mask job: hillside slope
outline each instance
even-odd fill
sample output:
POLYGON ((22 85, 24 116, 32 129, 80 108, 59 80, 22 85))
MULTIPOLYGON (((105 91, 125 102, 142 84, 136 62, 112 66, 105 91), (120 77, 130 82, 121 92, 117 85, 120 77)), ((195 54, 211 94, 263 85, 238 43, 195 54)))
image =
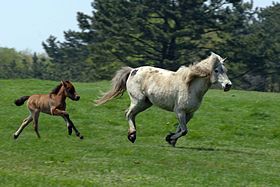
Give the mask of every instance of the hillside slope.
POLYGON ((0 186, 113 186, 209 186, 280 186, 280 103, 280 94, 238 91, 234 90, 225 93, 221 90, 210 90, 206 95, 201 107, 190 122, 189 127, 189 134, 178 141, 176 148, 170 147, 164 140, 169 131, 174 131, 177 123, 175 114, 153 107, 142 113, 137 118, 137 139, 134 145, 127 140, 127 133, 128 125, 123 114, 129 105, 129 100, 126 94, 122 97, 101 106, 95 106, 93 101, 110 87, 110 83, 106 81, 94 83, 73 83, 82 99, 78 102, 67 100, 67 109, 72 120, 85 138, 81 140, 73 135, 69 137, 63 118, 40 114, 39 125, 41 139, 37 139, 31 124, 24 130, 18 140, 13 140, 12 136, 22 121, 29 114, 25 106, 17 107, 12 102, 21 96, 37 93, 49 93, 59 82, 36 80, 0 80, 1 107, 0 112, 1 119, 0 126, 0 186))

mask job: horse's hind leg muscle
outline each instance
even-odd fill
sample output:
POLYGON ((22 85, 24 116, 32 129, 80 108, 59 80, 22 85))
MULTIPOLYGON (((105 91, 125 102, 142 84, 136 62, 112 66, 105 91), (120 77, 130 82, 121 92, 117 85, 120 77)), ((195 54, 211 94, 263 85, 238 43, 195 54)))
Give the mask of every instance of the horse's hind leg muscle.
POLYGON ((40 138, 39 130, 38 123, 40 111, 39 110, 35 110, 37 111, 34 111, 32 115, 33 115, 34 123, 34 129, 38 138, 40 138))
POLYGON ((27 118, 23 120, 23 122, 19 128, 14 134, 14 139, 17 139, 20 134, 23 130, 33 119, 31 113, 27 118))
POLYGON ((145 110, 151 106, 152 104, 148 101, 144 99, 141 103, 141 101, 131 101, 130 107, 129 108, 126 114, 126 117, 128 121, 129 125, 128 135, 128 139, 133 143, 135 142, 136 138, 136 127, 135 118, 137 114, 145 110))

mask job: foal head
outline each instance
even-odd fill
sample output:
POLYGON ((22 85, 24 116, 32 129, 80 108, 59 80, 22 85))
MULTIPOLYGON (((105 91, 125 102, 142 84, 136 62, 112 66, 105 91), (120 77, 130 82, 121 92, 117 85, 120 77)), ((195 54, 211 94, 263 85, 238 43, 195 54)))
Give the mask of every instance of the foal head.
POLYGON ((61 84, 64 89, 64 93, 67 98, 68 96, 71 100, 78 101, 80 98, 81 97, 77 94, 73 85, 70 81, 61 81, 61 84))
POLYGON ((210 58, 209 56, 209 60, 213 62, 212 72, 211 75, 210 79, 211 83, 218 83, 223 87, 224 91, 229 91, 232 85, 232 84, 227 75, 227 70, 225 67, 223 63, 225 60, 218 55, 212 52, 210 58))

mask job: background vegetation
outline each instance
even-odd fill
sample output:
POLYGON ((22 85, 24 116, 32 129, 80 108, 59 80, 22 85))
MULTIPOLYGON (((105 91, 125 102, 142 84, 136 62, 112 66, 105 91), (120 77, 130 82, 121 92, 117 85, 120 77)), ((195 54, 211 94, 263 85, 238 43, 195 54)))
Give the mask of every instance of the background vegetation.
POLYGON ((229 74, 234 83, 235 88, 263 91, 279 91, 280 59, 280 25, 279 21, 280 4, 276 3, 264 9, 254 9, 251 2, 239 0, 163 0, 150 1, 146 0, 122 0, 118 1, 108 0, 94 0, 92 4, 92 14, 88 15, 81 12, 77 12, 77 20, 80 30, 76 31, 69 30, 64 32, 65 41, 58 41, 55 36, 51 36, 42 43, 47 54, 31 54, 24 52, 18 52, 13 49, 0 48, 0 78, 34 78, 55 80, 66 79, 85 82, 111 78, 112 74, 121 66, 128 65, 134 67, 145 65, 151 65, 172 70, 176 70, 179 66, 193 63, 207 57, 211 50, 228 59, 229 74))
POLYGON ((94 107, 93 100, 97 98, 100 90, 105 91, 109 87, 110 83, 106 81, 91 83, 74 83, 78 92, 81 96, 81 100, 77 102, 68 100, 67 105, 71 118, 85 138, 81 140, 74 136, 68 136, 66 126, 62 118, 41 114, 39 124, 41 139, 37 139, 36 135, 31 125, 24 130, 18 140, 13 140, 13 134, 28 114, 25 106, 18 107, 13 104, 14 98, 35 93, 49 93, 59 82, 26 79, 28 80, 0 80, 1 99, 0 154, 0 176, 1 186, 160 186, 280 186, 280 152, 279 147, 280 131, 279 127, 280 119, 279 105, 276 101, 280 99, 280 94, 270 93, 235 91, 225 92, 213 89, 208 92, 201 107, 189 124, 189 134, 178 141, 176 149, 170 146, 163 140, 169 132, 176 129, 176 119, 175 114, 153 107, 140 114, 137 119, 138 136, 134 145, 127 140, 128 125, 123 113, 130 103, 126 93, 123 97, 114 100, 102 106, 94 107))

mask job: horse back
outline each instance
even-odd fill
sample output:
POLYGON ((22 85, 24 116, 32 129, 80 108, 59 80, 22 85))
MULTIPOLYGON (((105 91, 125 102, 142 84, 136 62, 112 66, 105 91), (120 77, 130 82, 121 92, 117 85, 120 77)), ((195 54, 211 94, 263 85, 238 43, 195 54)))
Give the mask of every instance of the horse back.
POLYGON ((182 79, 179 78, 175 72, 159 68, 156 68, 148 66, 137 68, 131 71, 131 73, 127 81, 127 90, 132 99, 143 100, 147 99, 153 104, 157 106, 166 110, 173 111, 174 107, 176 104, 179 90, 187 88, 182 83, 182 79))
POLYGON ((33 94, 35 95, 31 95, 28 100, 27 105, 30 110, 40 110, 42 112, 50 114, 51 113, 50 110, 50 95, 48 94, 33 94))

